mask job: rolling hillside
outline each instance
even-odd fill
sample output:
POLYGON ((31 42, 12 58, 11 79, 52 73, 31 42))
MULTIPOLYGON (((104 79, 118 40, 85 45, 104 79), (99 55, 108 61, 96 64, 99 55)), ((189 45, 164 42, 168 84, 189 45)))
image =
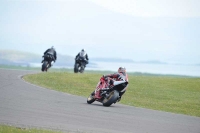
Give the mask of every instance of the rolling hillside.
MULTIPOLYGON (((18 51, 12 50, 0 50, 0 64, 5 65, 12 65, 29 66, 36 66, 41 64, 42 57, 42 53, 41 55, 32 53, 18 51)), ((62 55, 58 54, 57 57, 58 58, 54 66, 73 66, 74 62, 74 58, 70 56, 64 55, 62 55)))

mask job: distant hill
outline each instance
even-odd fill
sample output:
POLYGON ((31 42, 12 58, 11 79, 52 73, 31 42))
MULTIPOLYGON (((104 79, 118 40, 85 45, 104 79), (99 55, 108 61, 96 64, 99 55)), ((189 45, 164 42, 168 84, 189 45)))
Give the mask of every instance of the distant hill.
MULTIPOLYGON (((35 64, 40 65, 41 65, 42 57, 43 55, 36 54, 32 53, 25 52, 12 50, 0 50, 0 64, 9 65, 15 65, 30 66, 35 64)), ((66 55, 62 55, 58 54, 57 56, 57 60, 54 66, 73 66, 74 64, 74 57, 68 56, 66 55)))
POLYGON ((40 59, 41 61, 41 56, 36 54, 24 52, 12 50, 0 50, 0 64, 4 64, 13 65, 13 64, 20 65, 28 65, 30 63, 35 63, 39 61, 40 59))
MULTIPOLYGON (((27 66, 41 66, 42 56, 43 56, 41 53, 41 55, 33 53, 25 52, 14 50, 0 50, 0 64, 4 65, 8 65, 27 66)), ((103 58, 99 57, 101 58, 90 58, 88 66, 93 68, 97 67, 97 63, 100 62, 111 62, 115 63, 116 62, 120 63, 121 62, 126 63, 130 63, 149 64, 168 64, 168 63, 157 60, 138 61, 134 61, 130 59, 111 58, 103 58)), ((54 66, 59 67, 68 67, 72 68, 74 65, 74 61, 75 63, 74 57, 66 55, 57 54, 57 60, 54 66)), ((199 66, 200 66, 200 64, 194 64, 192 65, 199 66)))
MULTIPOLYGON (((11 65, 21 65, 26 66, 37 65, 41 65, 42 55, 43 57, 42 53, 41 55, 33 53, 25 52, 14 50, 0 50, 0 64, 11 65)), ((140 63, 157 64, 166 64, 166 63, 155 60, 149 61, 137 61, 137 62, 130 59, 111 58, 110 58, 90 58, 89 63, 88 65, 91 67, 95 67, 96 64, 93 62, 117 62, 134 63, 140 63)), ((74 57, 71 56, 58 54, 57 56, 57 60, 54 66, 65 67, 73 67, 74 63, 74 57)))

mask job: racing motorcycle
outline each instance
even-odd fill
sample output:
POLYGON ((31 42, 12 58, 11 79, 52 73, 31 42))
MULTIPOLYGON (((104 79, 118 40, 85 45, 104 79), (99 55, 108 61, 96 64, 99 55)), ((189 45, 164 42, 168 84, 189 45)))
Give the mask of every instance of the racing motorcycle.
POLYGON ((74 73, 79 73, 77 72, 83 73, 85 69, 86 63, 87 65, 87 60, 83 57, 78 57, 75 61, 74 69, 74 73))
POLYGON ((47 54, 43 56, 44 60, 43 58, 43 62, 41 70, 41 71, 45 72, 44 71, 48 72, 46 71, 51 67, 50 64, 51 62, 51 66, 54 62, 53 59, 53 55, 51 55, 47 54))
POLYGON ((101 78, 94 92, 91 93, 87 99, 87 103, 90 104, 94 102, 95 101, 97 101, 103 104, 103 106, 110 106, 114 103, 118 102, 119 98, 120 100, 120 96, 119 94, 124 92, 126 89, 128 85, 128 81, 127 81, 125 76, 121 76, 119 81, 114 80, 110 78, 108 79, 101 78), (108 88, 107 86, 109 86, 107 82, 112 80, 113 82, 113 86, 108 88), (96 97, 95 95, 96 91, 100 91, 100 95, 99 96, 101 97, 96 97))

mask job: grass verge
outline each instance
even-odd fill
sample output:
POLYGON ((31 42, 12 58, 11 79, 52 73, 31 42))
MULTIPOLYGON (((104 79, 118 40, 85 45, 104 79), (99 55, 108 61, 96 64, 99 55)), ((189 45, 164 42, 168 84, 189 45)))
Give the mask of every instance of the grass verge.
MULTIPOLYGON (((157 76, 148 75, 150 76, 140 75, 133 75, 129 74, 129 84, 127 92, 124 95, 120 103, 132 106, 152 109, 176 113, 183 114, 200 117, 200 78, 169 76, 161 76, 155 75, 157 76)), ((68 72, 47 72, 32 75, 28 75, 24 76, 24 79, 29 82, 43 87, 55 90, 72 94, 87 97, 94 90, 99 79, 102 75, 101 73, 97 73, 93 72, 92 73, 76 74, 68 72)))
POLYGON ((5 125, 0 125, 0 133, 62 133, 57 131, 44 130, 40 129, 42 130, 38 129, 30 129, 18 127, 9 126, 5 125))

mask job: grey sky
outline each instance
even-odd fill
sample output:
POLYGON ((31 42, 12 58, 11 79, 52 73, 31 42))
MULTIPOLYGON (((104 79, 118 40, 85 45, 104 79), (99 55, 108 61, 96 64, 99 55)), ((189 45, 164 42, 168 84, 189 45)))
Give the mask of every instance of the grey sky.
POLYGON ((144 0, 139 1, 133 0, 123 0, 123 4, 121 0, 110 1, 98 0, 62 0, 58 1, 38 0, 33 0, 29 1, 25 0, 0 0, 0 41, 1 49, 13 49, 42 54, 45 50, 53 45, 57 49, 57 53, 74 56, 83 48, 86 49, 90 57, 104 57, 115 58, 113 57, 131 59, 136 61, 153 60, 158 60, 166 62, 170 62, 196 64, 200 63, 199 56, 200 58, 200 37, 199 39, 200 31, 200 2, 197 0, 162 0, 164 1, 154 0, 150 1, 144 0))

